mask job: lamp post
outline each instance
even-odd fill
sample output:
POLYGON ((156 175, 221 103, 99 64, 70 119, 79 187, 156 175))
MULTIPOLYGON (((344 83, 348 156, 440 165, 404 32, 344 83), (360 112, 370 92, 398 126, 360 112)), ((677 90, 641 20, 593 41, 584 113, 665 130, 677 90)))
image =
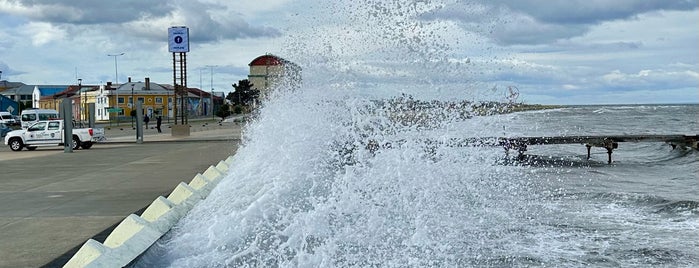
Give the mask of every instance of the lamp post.
POLYGON ((131 124, 133 129, 134 127, 134 91, 134 84, 132 84, 131 87, 131 92, 130 105, 131 111, 130 110, 131 119, 131 124))
MULTIPOLYGON (((83 98, 82 96, 83 101, 81 117, 84 120, 86 120, 86 115, 87 111, 86 106, 87 105, 86 101, 87 95, 86 97, 86 92, 82 92, 83 94, 83 98)), ((78 91, 79 93, 82 91, 82 87, 81 85, 82 79, 79 78, 78 81, 78 91)))
POLYGON ((217 66, 215 65, 210 65, 206 67, 210 67, 210 78, 211 96, 211 104, 212 120, 215 120, 214 109, 214 100, 213 96, 214 92, 213 83, 213 68, 217 66))
POLYGON ((200 100, 199 101, 199 116, 204 116, 206 112, 203 105, 204 105, 203 100, 203 95, 202 74, 202 70, 204 70, 200 68, 199 70, 200 72, 200 89, 198 93, 199 93, 200 100))
MULTIPOLYGON (((113 57, 114 57, 115 71, 115 86, 119 85, 118 84, 118 72, 117 57, 125 54, 123 51, 122 53, 114 54, 108 54, 108 56, 113 57)), ((116 88, 115 91, 116 96, 115 98, 115 102, 117 110, 119 110, 118 95, 118 88, 116 88)), ((117 125, 119 125, 119 121, 118 118, 119 112, 117 112, 117 125)))

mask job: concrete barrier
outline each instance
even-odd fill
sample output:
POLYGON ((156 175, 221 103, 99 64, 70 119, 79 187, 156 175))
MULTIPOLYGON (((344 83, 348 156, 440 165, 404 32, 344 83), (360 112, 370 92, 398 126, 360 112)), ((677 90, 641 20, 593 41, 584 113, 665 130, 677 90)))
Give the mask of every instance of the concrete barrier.
POLYGON ((202 198, 197 192, 197 191, 188 185, 181 181, 176 188, 172 191, 170 195, 166 198, 174 203, 174 204, 179 205, 186 203, 190 198, 202 198))
POLYGON ((227 173, 228 171, 228 164, 226 162, 222 161, 220 161, 216 166, 217 169, 222 173, 227 173))
POLYGON ((105 253, 107 250, 105 246, 99 242, 90 238, 78 251, 64 266, 64 267, 68 268, 87 267, 87 265, 92 263, 105 253))
POLYGON ((205 177, 201 174, 197 174, 189 183, 188 185, 192 188, 199 192, 201 195, 208 196, 208 195, 213 188, 214 183, 205 177))
POLYGON ((64 267, 123 267, 132 262, 137 258, 166 233, 199 201, 206 198, 210 192, 228 171, 228 167, 232 163, 231 156, 225 161, 221 161, 215 166, 211 166, 202 174, 197 174, 188 184, 181 182, 167 197, 159 196, 148 206, 140 216, 132 214, 125 218, 102 243, 90 238, 67 263, 64 267))
POLYGON ((215 167, 214 166, 210 166, 203 174, 203 176, 207 178, 208 180, 212 182, 216 182, 222 177, 223 173, 215 167))

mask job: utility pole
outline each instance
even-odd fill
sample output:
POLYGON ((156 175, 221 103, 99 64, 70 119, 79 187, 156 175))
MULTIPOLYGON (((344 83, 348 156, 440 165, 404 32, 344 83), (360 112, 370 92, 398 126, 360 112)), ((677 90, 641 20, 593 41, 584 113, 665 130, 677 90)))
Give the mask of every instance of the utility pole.
MULTIPOLYGON (((115 71, 115 85, 113 86, 117 87, 115 90, 116 97, 115 98, 115 103, 117 110, 119 110, 118 95, 118 84, 119 86, 118 79, 118 70, 117 57, 125 54, 123 51, 122 53, 114 54, 108 54, 108 56, 113 57, 114 57, 115 71)), ((117 126, 119 126, 119 122, 120 120, 118 118, 119 112, 117 112, 117 126)))
POLYGON ((210 69, 210 81, 211 99, 211 104, 210 102, 211 109, 212 119, 215 119, 214 110, 214 98, 213 93, 214 95, 213 80, 213 71, 214 67, 217 67, 217 65, 208 65, 205 67, 209 67, 210 69))

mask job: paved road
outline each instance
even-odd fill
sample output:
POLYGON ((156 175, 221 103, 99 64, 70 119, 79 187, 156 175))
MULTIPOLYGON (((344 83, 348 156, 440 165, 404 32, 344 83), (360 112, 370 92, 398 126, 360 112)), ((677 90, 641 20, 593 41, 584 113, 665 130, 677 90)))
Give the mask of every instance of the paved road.
MULTIPOLYGON (((66 261, 67 252, 75 250, 87 240, 116 224, 130 214, 147 206, 160 195, 167 196, 180 181, 188 182, 197 174, 233 154, 237 148, 241 129, 234 125, 192 127, 192 136, 185 138, 174 138, 168 134, 161 134, 148 130, 142 144, 135 144, 135 136, 123 135, 119 138, 110 139, 112 143, 98 144, 87 150, 77 150, 72 153, 63 153, 63 147, 46 147, 31 151, 12 152, 5 146, 0 147, 0 267, 19 267, 60 266, 66 261)), ((107 136, 120 136, 108 130, 107 136)))

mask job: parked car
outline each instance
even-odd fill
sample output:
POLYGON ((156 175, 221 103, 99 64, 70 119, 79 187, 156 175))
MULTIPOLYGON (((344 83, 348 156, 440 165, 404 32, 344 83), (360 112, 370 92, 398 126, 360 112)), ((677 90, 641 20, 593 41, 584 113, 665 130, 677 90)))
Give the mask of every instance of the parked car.
POLYGON ((25 129, 31 125, 39 121, 43 121, 48 120, 55 119, 59 118, 59 114, 57 110, 42 109, 38 109, 32 108, 30 109, 26 109, 21 112, 21 127, 25 129))
POLYGON ((5 124, 4 123, 0 123, 0 138, 4 138, 8 132, 12 131, 12 129, 5 124))
POLYGON ((0 112, 0 123, 3 123, 9 125, 15 124, 15 119, 11 113, 7 112, 0 112))

